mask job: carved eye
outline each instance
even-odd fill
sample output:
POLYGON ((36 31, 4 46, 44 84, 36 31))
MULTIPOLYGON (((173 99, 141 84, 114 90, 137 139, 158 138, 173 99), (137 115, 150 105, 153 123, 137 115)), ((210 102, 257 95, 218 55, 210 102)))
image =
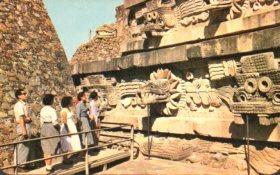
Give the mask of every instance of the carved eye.
POLYGON ((146 17, 147 21, 151 21, 152 20, 152 16, 151 13, 148 13, 146 17))
POLYGON ((163 27, 165 24, 163 20, 161 18, 159 21, 159 25, 163 27))
POLYGON ((161 0, 162 5, 163 4, 167 4, 171 3, 172 0, 161 0))

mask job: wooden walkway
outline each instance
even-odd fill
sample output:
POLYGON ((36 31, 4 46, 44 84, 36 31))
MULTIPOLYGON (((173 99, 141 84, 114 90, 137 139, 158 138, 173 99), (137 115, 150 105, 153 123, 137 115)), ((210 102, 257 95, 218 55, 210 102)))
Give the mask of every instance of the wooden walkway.
MULTIPOLYGON (((122 160, 130 157, 130 152, 128 151, 121 151, 114 149, 104 149, 94 155, 89 156, 89 167, 90 169, 95 168, 101 166, 103 166, 103 170, 107 170, 107 164, 114 162, 118 160, 122 160)), ((84 160, 76 162, 73 163, 75 164, 69 165, 65 165, 61 163, 62 159, 61 158, 55 162, 53 167, 55 171, 51 174, 59 174, 63 175, 66 174, 68 175, 77 173, 85 171, 85 164, 84 160)), ((17 174, 25 175, 50 174, 45 169, 45 167, 43 167, 24 173, 19 173, 17 174)))

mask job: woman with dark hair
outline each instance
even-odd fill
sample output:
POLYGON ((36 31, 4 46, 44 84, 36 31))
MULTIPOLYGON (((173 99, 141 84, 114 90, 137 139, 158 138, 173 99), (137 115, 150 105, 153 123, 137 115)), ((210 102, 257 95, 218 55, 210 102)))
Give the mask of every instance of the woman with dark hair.
MULTIPOLYGON (((56 129, 58 125, 57 116, 56 110, 52 107, 54 100, 54 95, 50 94, 46 94, 43 98, 42 102, 44 106, 41 110, 40 112, 41 132, 41 137, 50 137, 59 135, 59 133, 57 129, 56 129)), ((44 153, 44 157, 47 158, 55 154, 58 148, 58 144, 60 140, 58 137, 57 138, 45 139, 41 140, 41 145, 44 153)), ((52 159, 46 159, 45 162, 47 171, 52 171, 52 159)))
MULTIPOLYGON (((92 128, 90 124, 89 113, 89 109, 87 103, 88 103, 88 99, 85 93, 86 92, 80 92, 77 97, 79 102, 78 103, 76 107, 77 117, 81 122, 81 127, 83 132, 92 130, 92 128)), ((90 133, 84 134, 82 134, 82 142, 84 146, 87 144, 88 145, 92 145, 94 144, 93 135, 91 132, 90 133), (86 144, 85 142, 86 139, 85 139, 87 137, 87 142, 86 144)))
MULTIPOLYGON (((62 109, 60 113, 62 125, 61 130, 61 134, 70 134, 77 133, 77 129, 74 121, 73 114, 73 113, 70 108, 72 106, 73 102, 73 101, 72 97, 68 96, 64 96, 61 101, 61 105, 62 109)), ((81 150, 81 145, 79 135, 72 135, 68 137, 62 137, 61 140, 62 151, 66 152, 77 151, 81 150)))

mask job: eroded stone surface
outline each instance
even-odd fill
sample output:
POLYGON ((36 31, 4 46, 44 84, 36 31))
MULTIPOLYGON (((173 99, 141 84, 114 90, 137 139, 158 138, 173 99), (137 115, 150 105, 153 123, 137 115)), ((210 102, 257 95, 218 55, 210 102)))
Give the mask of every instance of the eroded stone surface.
POLYGON ((75 53, 71 61, 71 64, 84 63, 94 61, 106 60, 107 61, 111 60, 113 58, 117 58, 121 56, 120 48, 120 44, 124 38, 124 36, 121 36, 117 35, 116 29, 114 25, 111 25, 109 29, 106 26, 104 29, 100 29, 96 31, 96 36, 92 38, 89 42, 82 45, 81 45, 75 53), (100 32, 98 31, 101 30, 100 32))
MULTIPOLYGON (((143 50, 187 42, 194 41, 232 34, 274 25, 279 24, 279 16, 280 8, 278 0, 264 1, 241 1, 232 3, 229 1, 216 1, 210 2, 203 0, 181 0, 177 1, 173 0, 167 1, 150 0, 145 2, 138 1, 134 2, 125 1, 124 4, 116 8, 116 23, 102 26, 96 30, 96 36, 90 41, 79 48, 74 56, 73 64, 79 62, 89 62, 97 60, 105 60, 107 61, 120 56, 124 53, 132 51, 143 50), (98 49, 98 42, 105 48, 110 50, 98 49)), ((237 47, 241 48, 247 44, 251 44, 249 39, 248 41, 239 43, 237 47)), ((222 53, 223 51, 218 52, 222 53)))
MULTIPOLYGON (((0 128, 0 144, 12 142, 15 136, 14 127, 14 123, 13 106, 16 101, 14 94, 14 90, 18 88, 26 88, 33 113, 32 115, 33 121, 34 135, 39 125, 38 113, 41 108, 41 99, 43 94, 52 92, 60 97, 65 94, 70 94, 73 89, 71 80, 69 76, 70 71, 64 50, 61 45, 55 30, 41 0, 27 0, 21 1, 5 0, 0 2, 0 85, 0 128)), ((0 166, 8 165, 12 158, 12 149, 9 149, 8 156, 3 154, 7 154, 7 152, 0 151, 0 166)))
POLYGON ((117 21, 112 24, 106 24, 101 26, 97 28, 95 33, 93 37, 89 39, 89 42, 83 44, 78 48, 73 57, 71 61, 71 64, 85 63, 95 61, 105 60, 107 62, 113 59, 118 58, 122 55, 121 51, 123 46, 126 42, 131 36, 130 32, 126 26, 127 14, 124 10, 124 6, 122 5, 117 7, 116 8, 116 17, 117 21))
POLYGON ((131 82, 117 81, 105 80, 101 82, 94 81, 95 76, 89 77, 93 79, 90 81, 86 78, 88 87, 93 87, 101 92, 99 93, 103 108, 104 121, 115 122, 132 122, 139 130, 146 130, 148 126, 147 118, 150 117, 152 130, 166 133, 195 134, 213 137, 236 138, 243 139, 245 131, 245 123, 242 116, 249 115, 252 139, 258 140, 279 141, 279 128, 278 119, 279 107, 277 101, 278 86, 279 76, 275 76, 278 71, 278 63, 272 52, 245 56, 227 61, 223 60, 212 60, 207 63, 200 62, 200 67, 195 70, 184 67, 177 76, 167 69, 159 69, 151 73, 148 81, 135 79, 131 82), (238 117, 243 123, 236 122, 238 117), (255 129, 262 130, 262 132, 255 132, 255 129), (250 82, 254 76, 254 82, 250 82), (234 80, 236 84, 229 82, 234 80), (103 85, 104 89, 98 88, 103 85))
MULTIPOLYGON (((101 101, 106 104, 102 111, 103 121, 114 122, 127 122, 133 124, 137 130, 160 132, 162 134, 185 134, 207 138, 222 138, 242 140, 246 139, 246 120, 248 116, 249 134, 250 139, 257 141, 265 141, 265 146, 260 149, 257 143, 251 147, 253 156, 251 165, 258 173, 269 174, 276 173, 279 168, 278 159, 264 156, 260 158, 268 149, 271 154, 279 154, 279 148, 271 147, 272 142, 280 142, 279 132, 280 110, 279 51, 279 0, 265 1, 240 1, 164 0, 160 1, 154 0, 141 1, 134 0, 125 2, 122 11, 124 21, 118 29, 127 29, 129 37, 121 44, 122 57, 109 60, 101 60, 83 64, 78 63, 73 65, 72 73, 77 82, 82 81, 81 86, 91 87, 99 91, 101 101), (82 83, 95 76, 103 76, 104 82, 88 81, 87 85, 82 83), (266 169, 263 163, 267 165, 266 169)), ((154 156, 172 159, 185 159, 192 164, 200 164, 217 168, 234 169, 239 171, 246 172, 245 154, 241 147, 224 143, 221 147, 209 142, 193 142, 193 146, 160 138, 155 141, 155 146, 152 150, 154 156), (192 150, 191 154, 186 150, 192 150), (229 150, 234 151, 228 154, 229 150)), ((140 146, 144 154, 148 154, 145 143, 140 146)))
MULTIPOLYGON (((222 141, 206 140, 196 138, 192 139, 181 137, 180 138, 171 136, 165 137, 154 134, 150 137, 150 141, 148 144, 148 137, 139 133, 134 136, 136 142, 135 146, 140 149, 141 153, 146 156, 150 155, 153 160, 153 157, 168 159, 170 160, 183 162, 187 164, 186 166, 202 166, 201 169, 214 168, 218 168, 222 171, 227 171, 227 170, 239 172, 241 174, 247 174, 247 157, 246 159, 247 150, 243 142, 236 141, 226 142, 222 141)), ((250 148, 250 168, 251 174, 273 174, 279 172, 279 158, 275 155, 279 154, 279 148, 275 145, 270 145, 259 143, 251 143, 250 148)), ((129 136, 129 133, 114 131, 116 132, 105 132, 108 134, 123 136, 129 136)), ((122 149, 129 147, 129 143, 119 143, 118 147, 122 149)), ((113 139, 105 136, 100 139, 108 141, 113 139)), ((198 171, 194 171, 196 174, 198 171)))
POLYGON ((142 158, 143 159, 139 159, 132 161, 130 161, 120 165, 111 168, 106 171, 100 173, 96 173, 99 175, 112 174, 174 174, 197 175, 201 174, 208 175, 222 174, 227 175, 233 175, 237 173, 237 171, 226 170, 222 170, 218 168, 211 168, 205 167, 198 165, 187 165, 184 163, 167 160, 162 159, 152 158, 149 160, 142 158), (140 167, 146 167, 144 168, 138 168, 140 167))
POLYGON ((73 65, 72 74, 75 75, 87 73, 97 73, 109 71, 116 71, 124 69, 130 69, 134 67, 140 67, 157 66, 163 64, 168 64, 180 62, 186 62, 191 60, 195 60, 203 58, 207 58, 223 56, 228 56, 241 53, 252 52, 259 52, 266 49, 275 48, 279 48, 280 43, 279 40, 279 27, 275 27, 254 32, 250 32, 221 38, 198 42, 194 44, 185 44, 178 46, 171 46, 167 48, 163 48, 155 50, 151 50, 141 51, 137 53, 127 55, 120 58, 117 58, 108 62, 106 61, 98 61, 85 64, 78 64, 73 65))

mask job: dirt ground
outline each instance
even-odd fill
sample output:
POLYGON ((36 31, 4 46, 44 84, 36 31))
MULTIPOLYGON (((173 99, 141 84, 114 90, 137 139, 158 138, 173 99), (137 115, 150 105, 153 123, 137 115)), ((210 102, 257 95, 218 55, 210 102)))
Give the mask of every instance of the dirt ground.
POLYGON ((216 168, 209 168, 200 166, 196 166, 192 165, 182 162, 178 162, 162 159, 156 158, 152 158, 148 159, 144 157, 140 157, 135 160, 125 162, 112 167, 105 171, 98 173, 98 175, 113 174, 181 174, 202 175, 215 175, 219 174, 220 175, 224 174, 229 175, 234 175, 239 174, 238 172, 229 170, 223 170, 216 168))

